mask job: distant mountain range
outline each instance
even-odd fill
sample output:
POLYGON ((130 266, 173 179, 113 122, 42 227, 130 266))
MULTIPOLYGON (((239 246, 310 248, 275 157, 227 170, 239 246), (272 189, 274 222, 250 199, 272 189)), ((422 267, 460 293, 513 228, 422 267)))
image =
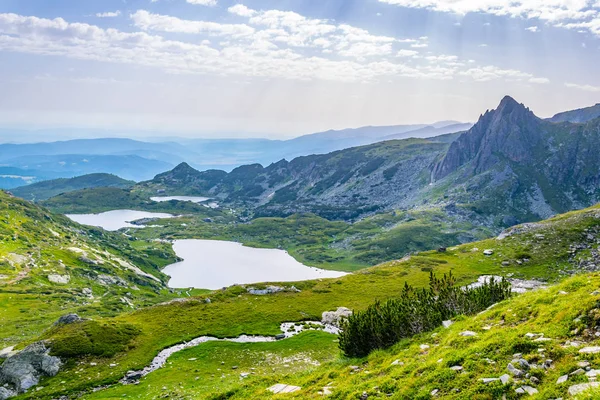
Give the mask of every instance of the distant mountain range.
POLYGON ((8 189, 25 184, 59 177, 68 178, 91 173, 111 173, 130 180, 140 181, 150 179, 157 174, 185 161, 199 170, 218 169, 229 171, 238 166, 251 163, 267 164, 282 159, 290 160, 299 156, 327 153, 333 151, 372 143, 393 138, 426 137, 465 130, 472 125, 458 123, 454 121, 444 121, 429 125, 406 125, 360 128, 321 132, 283 141, 262 139, 193 139, 175 138, 168 141, 150 142, 128 139, 109 138, 99 139, 83 139, 43 143, 19 144, 0 144, 0 167, 13 168, 12 172, 4 174, 0 170, 0 188, 8 189))
POLYGON ((433 206, 445 208, 449 213, 462 213, 488 226, 508 226, 520 221, 533 221, 558 213, 594 204, 600 200, 600 118, 594 118, 594 113, 565 113, 561 118, 573 118, 578 123, 566 122, 557 123, 538 118, 527 107, 506 96, 496 109, 484 113, 473 127, 464 133, 424 139, 393 140, 324 154, 299 157, 289 161, 282 160, 265 167, 257 163, 238 167, 229 173, 215 170, 200 172, 185 163, 135 187, 150 194, 158 191, 174 194, 202 195, 214 197, 223 202, 252 208, 257 215, 287 215, 297 212, 313 212, 331 219, 352 219, 375 211, 433 206))

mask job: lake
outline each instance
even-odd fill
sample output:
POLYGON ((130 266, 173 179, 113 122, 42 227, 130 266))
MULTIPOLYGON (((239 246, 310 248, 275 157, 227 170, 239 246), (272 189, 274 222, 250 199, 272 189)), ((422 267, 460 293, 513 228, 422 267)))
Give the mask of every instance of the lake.
POLYGON ((172 200, 181 201, 187 201, 196 203, 200 203, 210 199, 206 197, 186 196, 159 196, 157 197, 153 197, 149 198, 153 201, 160 202, 170 201, 172 200))
POLYGON ((114 210, 96 214, 67 214, 66 216, 72 220, 79 223, 92 226, 97 226, 109 231, 115 231, 119 229, 128 227, 130 228, 141 227, 128 222, 146 218, 171 218, 175 215, 164 213, 158 213, 130 210, 114 210))
POLYGON ((168 286, 174 288, 187 288, 191 287, 207 289, 217 289, 235 284, 247 284, 261 282, 285 282, 306 280, 322 278, 334 278, 347 275, 343 272, 325 270, 306 266, 296 260, 285 251, 274 249, 259 249, 247 247, 235 242, 207 240, 188 239, 175 241, 173 246, 176 254, 185 260, 166 267, 163 272, 171 277, 168 286))

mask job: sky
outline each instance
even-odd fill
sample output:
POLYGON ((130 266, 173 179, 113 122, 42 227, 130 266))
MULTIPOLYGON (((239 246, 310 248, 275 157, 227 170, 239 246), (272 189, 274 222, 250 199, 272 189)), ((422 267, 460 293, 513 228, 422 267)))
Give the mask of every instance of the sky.
POLYGON ((318 131, 370 125, 390 125, 455 120, 472 123, 487 109, 493 109, 507 93, 533 110, 538 116, 547 117, 561 111, 593 105, 600 101, 600 0, 85 0, 0 0, 0 129, 41 129, 49 132, 74 131, 81 135, 142 135, 204 137, 256 137, 285 138, 318 131))

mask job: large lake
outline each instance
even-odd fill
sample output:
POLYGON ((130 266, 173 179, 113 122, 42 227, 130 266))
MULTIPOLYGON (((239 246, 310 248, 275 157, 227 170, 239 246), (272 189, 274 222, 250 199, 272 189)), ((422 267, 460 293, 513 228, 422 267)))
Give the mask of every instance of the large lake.
POLYGON ((156 196, 158 197, 153 197, 149 198, 153 201, 160 202, 170 201, 172 200, 181 201, 187 201, 196 203, 200 203, 210 199, 206 197, 186 196, 156 196))
POLYGON ((66 216, 76 222, 87 225, 100 227, 110 231, 115 231, 122 228, 129 227, 141 227, 128 222, 146 218, 171 218, 175 215, 164 213, 158 213, 130 210, 114 210, 97 214, 67 214, 66 216))
POLYGON ((223 241, 189 239, 174 241, 174 250, 184 261, 169 265, 162 271, 172 277, 168 285, 173 288, 187 288, 191 287, 207 289, 216 289, 229 286, 233 284, 245 284, 261 282, 282 282, 297 281, 324 278, 336 278, 347 274, 343 272, 325 270, 306 266, 297 261, 286 252, 282 250, 270 249, 260 249, 245 247, 239 243, 223 241))

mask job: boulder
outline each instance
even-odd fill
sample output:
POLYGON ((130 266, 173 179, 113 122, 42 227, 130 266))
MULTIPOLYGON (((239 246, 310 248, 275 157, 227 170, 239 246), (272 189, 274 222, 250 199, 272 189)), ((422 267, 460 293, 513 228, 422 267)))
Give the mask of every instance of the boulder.
POLYGON ((40 376, 44 375, 49 376, 55 376, 59 371, 61 364, 60 358, 48 355, 49 350, 43 342, 37 342, 28 346, 23 350, 17 354, 7 359, 0 368, 0 385, 12 385, 17 393, 21 393, 36 385, 39 381, 40 376))
POLYGON ((340 327, 341 322, 346 319, 352 314, 352 310, 345 307, 338 307, 336 311, 329 311, 323 312, 322 317, 322 323, 325 325, 330 325, 340 327))
POLYGON ((83 321, 83 319, 76 314, 74 313, 70 313, 72 314, 67 314, 62 316, 56 321, 54 325, 65 325, 83 321))
POLYGON ((0 387, 0 400, 6 400, 17 395, 17 393, 6 388, 2 387, 0 387))
POLYGON ((68 275, 50 274, 46 277, 50 282, 58 284, 68 284, 70 280, 70 276, 68 275))

